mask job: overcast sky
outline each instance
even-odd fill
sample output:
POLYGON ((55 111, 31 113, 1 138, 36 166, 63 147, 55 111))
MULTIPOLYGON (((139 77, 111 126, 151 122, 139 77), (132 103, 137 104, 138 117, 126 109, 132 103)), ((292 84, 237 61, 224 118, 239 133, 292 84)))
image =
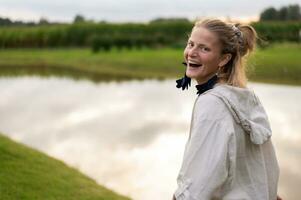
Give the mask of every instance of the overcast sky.
POLYGON ((0 0, 0 17, 8 17, 14 20, 38 21, 42 16, 50 21, 71 22, 76 14, 80 14, 89 19, 93 19, 97 21, 103 20, 111 22, 145 22, 158 17, 185 17, 193 20, 199 17, 209 16, 212 17, 228 17, 241 20, 256 19, 261 11, 266 8, 272 6, 276 8, 290 4, 297 4, 301 5, 301 0, 259 0, 255 1, 239 0, 234 1, 228 0, 0 0))

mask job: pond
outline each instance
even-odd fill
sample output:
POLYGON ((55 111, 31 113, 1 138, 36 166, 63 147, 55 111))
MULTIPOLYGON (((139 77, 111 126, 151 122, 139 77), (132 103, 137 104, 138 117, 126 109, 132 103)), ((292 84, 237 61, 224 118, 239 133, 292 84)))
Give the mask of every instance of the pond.
MULTIPOLYGON (((0 85, 2 96, 0 100, 0 131, 15 140, 30 146, 61 160, 96 180, 100 184, 136 200, 170 199, 176 187, 176 179, 181 163, 188 134, 192 108, 196 95, 194 85, 187 91, 178 90, 175 86, 175 80, 137 80, 118 82, 93 82, 86 80, 77 81, 68 78, 21 76, 23 77, 0 77, 0 85)), ((301 87, 253 83, 248 86, 255 91, 267 111, 273 132, 273 139, 281 170, 279 189, 279 194, 285 199, 299 199, 301 192, 299 188, 301 183, 301 145, 301 107, 299 103, 301 98, 301 87)))

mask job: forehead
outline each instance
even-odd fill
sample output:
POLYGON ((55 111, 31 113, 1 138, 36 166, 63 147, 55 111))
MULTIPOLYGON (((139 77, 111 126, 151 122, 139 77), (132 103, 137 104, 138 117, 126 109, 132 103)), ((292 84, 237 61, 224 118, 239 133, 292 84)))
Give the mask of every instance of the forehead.
POLYGON ((194 27, 191 34, 189 38, 190 40, 197 44, 201 44, 212 47, 219 47, 220 45, 219 39, 218 38, 216 34, 203 27, 194 27))

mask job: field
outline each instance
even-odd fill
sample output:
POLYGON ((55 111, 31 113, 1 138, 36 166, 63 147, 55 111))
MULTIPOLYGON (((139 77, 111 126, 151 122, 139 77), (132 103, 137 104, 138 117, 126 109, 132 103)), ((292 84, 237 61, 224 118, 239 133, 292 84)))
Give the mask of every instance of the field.
MULTIPOLYGON (((71 76, 77 78, 87 78, 96 81, 100 81, 110 79, 128 79, 135 78, 139 79, 148 78, 156 78, 160 79, 181 77, 184 72, 184 66, 181 66, 183 50, 179 49, 166 48, 162 49, 146 49, 120 50, 114 49, 108 52, 102 51, 98 53, 94 53, 89 49, 84 48, 80 49, 70 48, 72 49, 8 49, 0 51, 0 75, 5 76, 14 75, 12 76, 23 75, 36 75, 49 76, 54 75, 71 76)), ((277 43, 263 49, 258 49, 250 58, 248 62, 249 69, 248 73, 250 81, 286 84, 301 85, 301 44, 295 43, 277 43)))

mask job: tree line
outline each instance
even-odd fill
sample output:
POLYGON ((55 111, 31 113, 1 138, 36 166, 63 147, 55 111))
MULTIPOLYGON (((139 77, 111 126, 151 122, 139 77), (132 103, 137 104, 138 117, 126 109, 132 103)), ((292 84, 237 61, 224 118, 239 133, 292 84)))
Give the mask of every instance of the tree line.
MULTIPOLYGON (((29 22, 25 23, 18 21, 13 22, 6 18, 0 18, 0 48, 39 48, 82 47, 90 47, 95 52, 102 50, 107 51, 113 48, 124 49, 139 48, 148 47, 146 48, 167 47, 184 47, 188 36, 194 23, 184 18, 160 18, 153 20, 148 23, 108 23, 103 21, 99 22, 85 19, 82 15, 76 15, 72 23, 67 24, 59 23, 51 23, 46 19, 42 17, 38 23, 29 22)), ((270 42, 280 42, 284 41, 297 42, 301 42, 301 20, 279 20, 280 13, 276 15, 278 20, 267 20, 263 18, 258 22, 254 22, 250 25, 254 26, 260 37, 270 42)), ((279 11, 286 9, 287 16, 298 16, 293 13, 300 13, 300 7, 297 5, 290 5, 279 9, 279 11)), ((284 19, 291 19, 294 17, 287 17, 284 19)), ((262 14, 267 13, 265 9, 262 14)))
POLYGON ((291 4, 293 5, 284 6, 278 9, 277 9, 273 7, 266 8, 260 15, 260 21, 278 21, 276 20, 285 21, 299 21, 301 20, 301 16, 300 7, 298 4, 291 4))
MULTIPOLYGON (((100 23, 83 23, 63 25, 24 27, 18 27, 0 28, 0 48, 36 48, 69 47, 91 47, 94 51, 105 50, 109 50, 114 47, 121 49, 125 47, 126 49, 147 47, 151 48, 158 47, 184 47, 187 40, 187 36, 190 32, 193 25, 192 22, 179 21, 169 22, 155 22, 147 24, 137 23, 116 24, 100 23)), ((279 42, 283 41, 300 42, 300 38, 301 22, 256 22, 251 24, 257 31, 260 37, 271 42, 279 42)))
POLYGON ((177 45, 186 39, 185 34, 188 34, 192 26, 192 23, 175 21, 172 23, 165 23, 159 22, 146 24, 138 23, 111 24, 107 23, 78 23, 66 25, 39 26, 29 27, 18 27, 0 28, 0 48, 35 47, 93 47, 93 50, 97 51, 101 49, 108 50, 113 47, 122 48, 158 47, 163 46, 177 45))
MULTIPOLYGON (((279 7, 281 8, 277 9, 273 7, 269 7, 263 10, 260 14, 260 21, 300 21, 301 19, 301 13, 299 4, 290 4, 290 5, 279 7)), ((15 21, 12 20, 8 18, 2 17, 0 17, 0 26, 30 26, 51 25, 56 25, 65 24, 67 23, 52 22, 48 21, 45 17, 39 18, 41 19, 37 22, 32 21, 30 22, 24 22, 19 20, 15 21)), ((105 21, 104 21, 94 22, 96 21, 90 19, 86 19, 83 15, 79 14, 77 14, 74 18, 72 23, 74 24, 79 23, 105 23, 105 21)), ((151 21, 152 22, 161 22, 163 21, 168 22, 172 21, 173 22, 175 21, 188 22, 189 20, 185 18, 171 18, 169 19, 159 18, 151 21)))

